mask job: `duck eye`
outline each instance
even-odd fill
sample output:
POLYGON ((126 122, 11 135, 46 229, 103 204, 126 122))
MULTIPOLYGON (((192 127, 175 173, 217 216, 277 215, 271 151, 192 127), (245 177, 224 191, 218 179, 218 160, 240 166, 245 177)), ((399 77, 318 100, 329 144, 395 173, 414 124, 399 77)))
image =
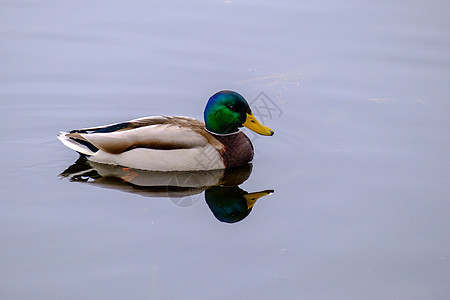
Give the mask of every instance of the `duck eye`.
POLYGON ((229 109, 234 111, 235 110, 235 106, 233 105, 231 105, 228 107, 229 109))

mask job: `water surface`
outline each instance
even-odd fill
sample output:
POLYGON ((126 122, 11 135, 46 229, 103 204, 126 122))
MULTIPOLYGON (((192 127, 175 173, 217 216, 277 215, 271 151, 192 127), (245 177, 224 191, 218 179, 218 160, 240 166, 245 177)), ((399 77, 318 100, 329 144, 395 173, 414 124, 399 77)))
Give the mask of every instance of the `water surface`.
MULTIPOLYGON (((3 1, 0 11, 0 121, 1 261, 0 295, 2 299, 268 299, 449 299, 450 217, 450 135, 450 69, 449 4, 445 1, 320 1, 313 4, 290 1, 169 1, 38 1, 28 2, 3 1), (258 137, 249 133, 257 152, 248 178, 230 190, 207 190, 171 190, 137 189, 122 182, 115 179, 79 177, 87 182, 59 176, 79 157, 56 140, 56 134, 61 130, 113 123, 149 115, 185 115, 201 119, 207 98, 220 89, 234 89, 245 96, 264 123, 275 130, 274 137, 258 137), (217 203, 205 197, 240 192, 274 191, 273 195, 260 197, 243 220, 227 224, 213 213, 217 203)), ((233 208, 245 210, 245 201, 233 208)))

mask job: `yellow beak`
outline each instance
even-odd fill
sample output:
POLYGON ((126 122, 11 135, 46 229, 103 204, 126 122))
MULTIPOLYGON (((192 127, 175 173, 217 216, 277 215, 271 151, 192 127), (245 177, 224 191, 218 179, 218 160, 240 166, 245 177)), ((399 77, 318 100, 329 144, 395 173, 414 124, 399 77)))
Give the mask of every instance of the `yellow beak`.
POLYGON ((246 199, 248 209, 252 208, 258 199, 267 195, 269 195, 273 194, 274 191, 272 190, 265 190, 263 191, 245 194, 243 197, 246 199))
POLYGON ((266 126, 265 126, 258 121, 254 116, 251 112, 251 114, 247 114, 247 116, 246 121, 242 125, 248 128, 259 134, 267 136, 272 136, 274 133, 274 131, 266 126))

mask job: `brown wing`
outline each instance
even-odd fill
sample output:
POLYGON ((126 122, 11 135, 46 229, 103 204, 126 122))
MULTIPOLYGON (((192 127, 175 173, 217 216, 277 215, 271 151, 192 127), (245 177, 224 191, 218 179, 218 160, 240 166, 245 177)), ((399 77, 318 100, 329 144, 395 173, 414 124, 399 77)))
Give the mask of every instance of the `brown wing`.
POLYGON ((181 149, 186 149, 199 147, 203 147, 208 143, 212 143, 218 145, 218 141, 207 132, 204 127, 204 123, 195 119, 186 117, 148 117, 125 122, 99 127, 81 129, 75 130, 68 134, 69 138, 79 142, 93 150, 96 148, 112 154, 118 154, 136 148, 145 148, 162 150, 181 149))

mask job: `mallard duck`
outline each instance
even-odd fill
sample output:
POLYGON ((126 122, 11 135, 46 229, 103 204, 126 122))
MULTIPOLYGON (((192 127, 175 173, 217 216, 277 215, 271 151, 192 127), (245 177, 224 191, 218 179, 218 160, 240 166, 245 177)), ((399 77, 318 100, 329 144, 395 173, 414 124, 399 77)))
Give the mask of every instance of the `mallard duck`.
POLYGON ((137 169, 165 171, 183 171, 224 169, 236 167, 248 164, 253 158, 254 153, 253 146, 250 140, 239 128, 244 126, 261 135, 272 136, 274 131, 260 123, 254 116, 246 100, 239 94, 233 91, 220 91, 212 96, 208 101, 204 111, 204 117, 205 123, 190 117, 171 116, 156 116, 140 118, 125 122, 96 127, 73 130, 69 132, 61 132, 58 138, 65 145, 92 161, 100 163, 124 166, 137 169))

